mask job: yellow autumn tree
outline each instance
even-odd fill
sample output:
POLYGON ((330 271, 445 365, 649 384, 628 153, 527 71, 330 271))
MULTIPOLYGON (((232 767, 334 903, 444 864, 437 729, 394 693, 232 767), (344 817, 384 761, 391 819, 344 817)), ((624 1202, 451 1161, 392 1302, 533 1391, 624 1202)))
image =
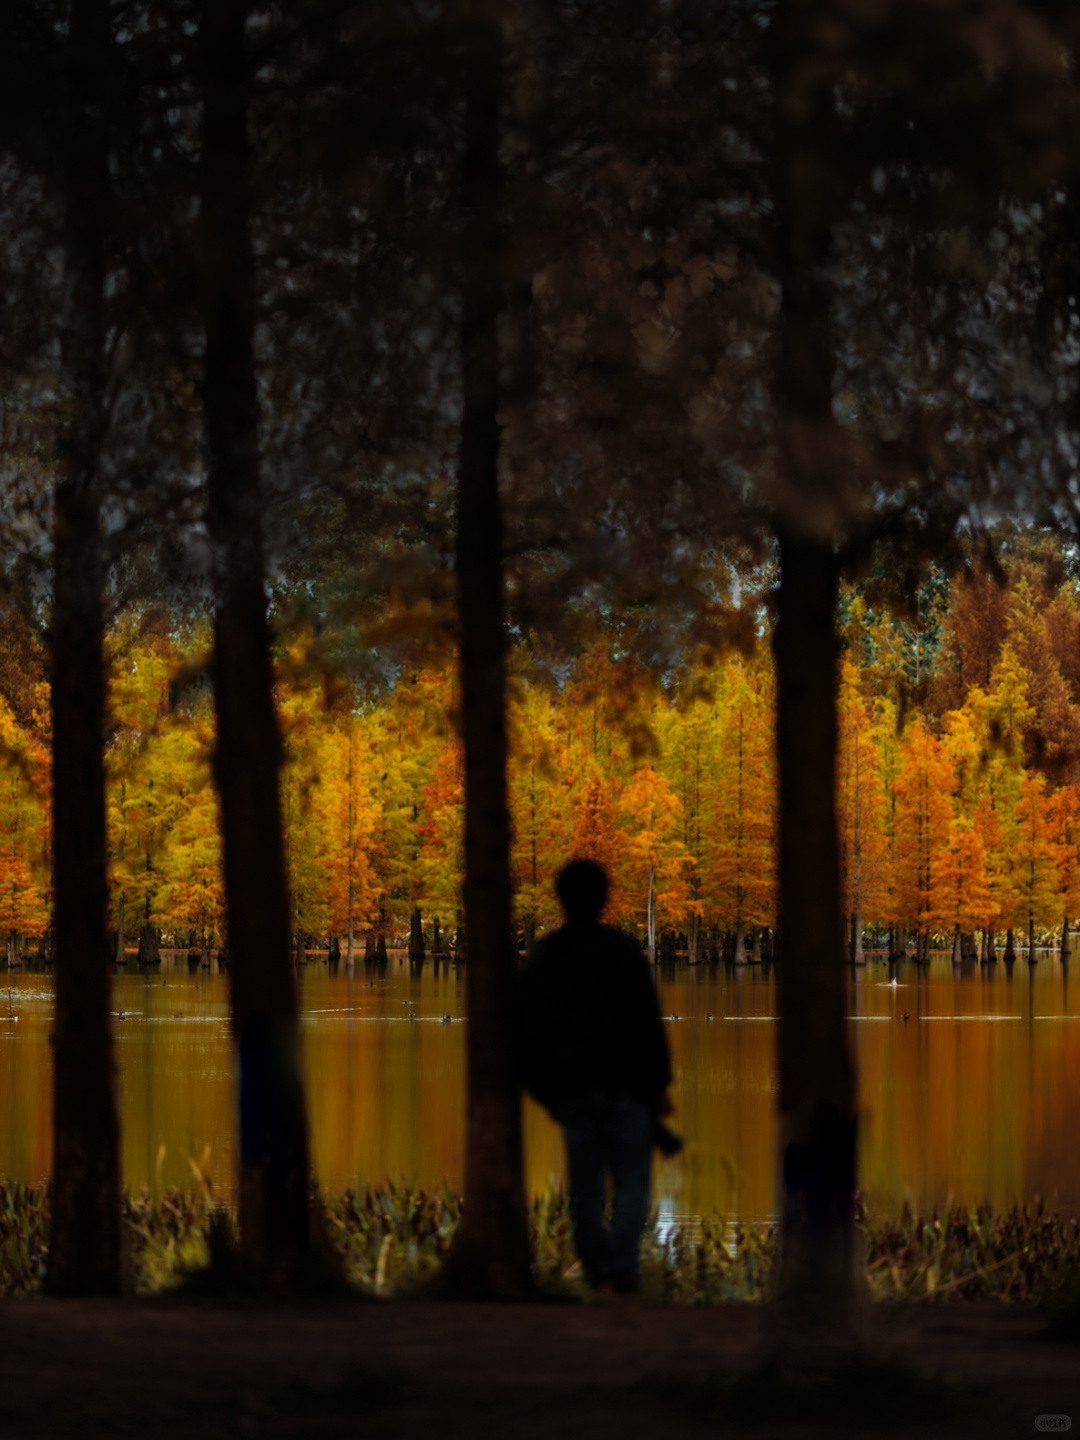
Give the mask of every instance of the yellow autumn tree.
POLYGON ((382 891, 373 861, 372 849, 379 828, 378 777, 379 757, 373 752, 370 737, 354 707, 350 705, 325 728, 322 747, 323 783, 328 840, 328 901, 330 930, 345 937, 347 963, 353 963, 357 934, 370 931, 376 924, 382 891))
POLYGON ((839 736, 837 764, 837 805, 845 905, 854 939, 854 962, 864 964, 862 929, 865 916, 877 916, 886 906, 886 880, 887 848, 878 735, 870 708, 863 695, 860 672, 848 655, 842 664, 838 706, 839 736))
POLYGON ((668 781, 649 766, 637 769, 620 797, 617 808, 622 822, 617 866, 624 914, 645 927, 649 960, 656 958, 657 923, 678 923, 690 902, 690 874, 694 865, 682 838, 682 806, 668 781))
POLYGON ((539 924, 550 924, 559 918, 552 885, 558 869, 570 858, 572 824, 570 798, 572 785, 570 765, 563 738, 557 726, 553 698, 547 690, 519 680, 509 710, 509 740, 508 793, 512 830, 511 871, 515 886, 515 910, 529 942, 539 924))
POLYGON ((0 930, 5 934, 9 962, 16 956, 20 936, 40 937, 47 927, 49 917, 47 872, 44 863, 48 829, 48 812, 45 791, 47 784, 47 755, 32 733, 19 727, 7 703, 0 698, 0 930))
POLYGON ((771 673, 763 666, 735 656, 717 677, 719 720, 711 814, 702 888, 708 907, 724 925, 735 929, 735 963, 745 963, 745 927, 775 924, 775 824, 776 800, 771 673))
POLYGON ((986 875, 985 850, 975 818, 959 812, 951 818, 942 844, 934 850, 931 860, 931 891, 934 907, 929 917, 931 926, 947 930, 953 935, 955 961, 961 960, 961 939, 963 933, 988 924, 993 914, 993 903, 986 875))
POLYGON ((945 842, 951 815, 952 774, 948 756, 942 744, 929 730, 921 718, 915 718, 901 743, 901 760, 895 788, 897 808, 896 830, 898 907, 904 922, 917 932, 918 958, 926 960, 936 908, 933 887, 939 853, 945 842))
POLYGON ((1019 796, 1012 816, 1011 845, 1014 860, 1006 902, 1013 926, 1027 930, 1029 960, 1034 960, 1035 925, 1056 924, 1058 903, 1060 852, 1054 840, 1043 775, 1029 770, 1022 777, 1019 796))

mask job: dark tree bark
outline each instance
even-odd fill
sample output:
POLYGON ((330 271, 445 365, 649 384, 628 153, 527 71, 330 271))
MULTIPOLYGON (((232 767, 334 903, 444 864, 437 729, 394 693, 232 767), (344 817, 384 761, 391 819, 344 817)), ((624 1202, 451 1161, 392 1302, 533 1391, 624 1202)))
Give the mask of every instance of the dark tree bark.
POLYGON ((531 1292, 531 1268, 524 1193, 520 1099, 510 1057, 509 1028, 516 973, 509 864, 510 833, 506 786, 505 649, 502 570, 502 528, 498 478, 499 444, 498 327, 502 247, 498 215, 500 176, 498 157, 501 44, 498 17, 475 13, 469 38, 463 207, 462 359, 464 391, 458 489, 457 573, 465 782, 465 926, 468 936, 467 994, 468 1012, 466 1173, 463 1218, 441 1280, 446 1293, 513 1300, 531 1292))
POLYGON ((280 740, 273 699, 261 530, 256 395, 253 354, 254 280, 249 234, 248 63, 244 44, 245 0, 206 0, 202 12, 204 127, 202 171, 202 301, 206 340, 204 403, 208 474, 208 523, 213 549, 215 597, 213 676, 217 724, 216 779, 221 802, 232 1017, 240 1064, 240 1242, 246 1263, 271 1279, 279 1279, 309 1244, 308 1130, 300 1072, 298 1009, 289 945, 290 918, 278 784, 280 740))
POLYGON ((110 1294, 121 1289, 120 1146, 110 1019, 110 952, 107 922, 107 852, 104 762, 105 696, 99 460, 103 427, 104 353, 104 244, 109 196, 105 104, 110 45, 108 0, 72 0, 70 19, 64 170, 66 209, 64 227, 65 299, 61 361, 64 410, 59 430, 54 518, 54 590, 51 629, 53 756, 53 788, 57 806, 54 846, 55 924, 54 1145, 50 1242, 46 1286, 54 1294, 110 1294))
POLYGON ((408 954, 410 961, 422 962, 425 957, 425 950, 422 925, 422 915, 419 907, 414 907, 410 917, 410 933, 408 947, 408 954))
POLYGON ((137 964, 147 966, 156 966, 160 964, 160 949, 157 932, 151 922, 147 919, 140 932, 137 956, 137 964))
POLYGON ((774 640, 777 682, 777 750, 779 781, 779 873, 785 937, 780 989, 780 1131, 783 1165, 784 1229, 780 1281, 784 1294, 846 1299, 854 1282, 855 1083, 847 1033, 839 857, 835 797, 838 568, 831 546, 786 536, 781 541, 781 580, 774 640))
POLYGON ((836 631, 839 573, 836 546, 845 516, 844 439, 832 414, 833 344, 829 321, 832 221, 847 200, 837 157, 833 84, 827 70, 806 64, 817 43, 814 8, 795 0, 781 0, 771 44, 777 104, 775 167, 778 254, 783 292, 783 321, 776 394, 783 414, 784 476, 778 499, 781 580, 774 640, 777 689, 777 751, 779 790, 779 903, 784 927, 779 1048, 783 1207, 780 1293, 790 1301, 818 1298, 845 1303, 854 1290, 855 1079, 845 1017, 844 935, 835 787, 837 736, 838 641, 836 631))

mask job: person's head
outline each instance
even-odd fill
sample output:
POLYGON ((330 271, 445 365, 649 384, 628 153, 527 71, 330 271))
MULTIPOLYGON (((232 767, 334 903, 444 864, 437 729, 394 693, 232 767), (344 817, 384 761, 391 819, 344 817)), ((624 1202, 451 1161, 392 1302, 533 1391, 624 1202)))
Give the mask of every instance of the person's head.
POLYGON ((608 878, 602 866, 592 860, 578 859, 569 863, 560 873, 556 881, 556 891, 569 921, 578 922, 597 920, 606 903, 609 886, 608 878))

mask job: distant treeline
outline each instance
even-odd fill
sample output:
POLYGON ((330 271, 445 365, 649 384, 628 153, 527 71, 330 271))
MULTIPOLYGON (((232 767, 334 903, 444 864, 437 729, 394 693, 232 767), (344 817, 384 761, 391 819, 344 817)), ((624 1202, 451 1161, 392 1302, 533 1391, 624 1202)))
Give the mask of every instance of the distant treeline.
MULTIPOLYGON (((932 943, 993 946, 994 932, 1062 930, 1080 916, 1080 605, 1076 586, 1050 564, 1014 561, 1003 582, 982 569, 953 582, 932 575, 914 620, 898 620, 853 588, 845 594, 839 622, 842 645, 838 803, 853 954, 868 927, 924 950, 932 943)), ((694 956, 771 954, 778 922, 775 844, 774 690, 766 606, 756 647, 656 679, 613 640, 600 639, 551 679, 521 645, 514 658, 510 790, 517 914, 523 940, 558 918, 551 881, 575 853, 596 856, 614 877, 611 914, 661 949, 685 942, 694 956)), ((277 694, 286 747, 282 785, 294 927, 299 942, 392 943, 408 933, 456 937, 461 926, 463 757, 455 729, 456 683, 453 662, 413 670, 376 697, 329 680, 312 659, 312 636, 301 627, 280 643, 277 694)), ((109 810, 113 925, 134 943, 145 925, 176 944, 221 945, 224 901, 216 795, 211 783, 214 713, 202 665, 208 632, 159 608, 125 613, 110 632, 109 810)), ((50 925, 50 803, 46 687, 34 640, 9 614, 0 637, 0 924, 14 951, 21 936, 42 943, 50 925)))

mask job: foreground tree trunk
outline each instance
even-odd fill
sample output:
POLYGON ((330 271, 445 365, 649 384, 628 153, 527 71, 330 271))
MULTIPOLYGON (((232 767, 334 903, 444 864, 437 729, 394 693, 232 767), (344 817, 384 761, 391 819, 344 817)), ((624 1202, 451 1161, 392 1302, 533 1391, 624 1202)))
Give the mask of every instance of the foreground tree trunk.
POLYGON ((785 536, 781 542, 781 580, 774 642, 777 680, 777 751, 779 782, 779 874, 785 937, 780 986, 780 1130, 783 1189, 782 1293, 789 1298, 819 1297, 844 1301, 852 1294, 854 1279, 855 1079, 847 1035, 839 856, 835 801, 837 641, 835 627, 839 572, 830 546, 785 536))
POLYGON ((463 1218, 439 1284, 443 1293, 481 1298, 521 1298, 531 1291, 531 1262, 524 1194, 520 1098, 511 1063, 509 1032, 516 968, 509 865, 510 834, 506 787, 505 644, 501 563, 502 527, 498 480, 498 324, 502 246, 498 218, 500 180, 498 154, 501 41, 497 16, 475 14, 469 39, 464 176, 462 359, 464 394, 458 488, 457 583, 460 627, 461 698, 465 772, 465 928, 468 934, 467 995, 468 1012, 466 1173, 463 1218))
POLYGON ((833 218, 847 206, 842 167, 837 165, 836 106, 831 71, 809 59, 820 46, 817 9, 798 0, 780 0, 770 43, 777 107, 774 175, 783 323, 776 388, 783 421, 783 488, 779 491, 777 528, 781 575, 774 640, 777 694, 777 751, 779 794, 779 906, 784 928, 779 1046, 783 1221, 779 1290, 786 1301, 846 1302, 854 1291, 855 1080, 845 1017, 844 933, 836 808, 838 648, 836 629, 839 575, 835 547, 845 521, 845 477, 850 465, 832 407, 834 349, 829 320, 832 291, 829 278, 833 218))
POLYGON ((300 1075, 298 1009, 289 948, 289 908, 278 784, 280 741, 273 701, 261 533, 257 433, 257 405, 253 359, 254 283, 249 238, 248 78, 244 39, 247 6, 240 0, 205 0, 202 12, 204 126, 202 176, 204 246, 202 284, 206 346, 204 400, 208 471, 208 524, 213 550, 215 597, 213 677, 217 725, 216 778, 221 804, 232 1017, 240 1065, 240 1243, 245 1262, 271 1280, 281 1279, 309 1242, 308 1130, 300 1075))
POLYGON ((108 201, 107 138, 103 113, 110 45, 108 0, 73 0, 70 13, 65 172, 66 208, 64 227, 65 299, 61 360, 64 411, 59 432, 54 517, 54 588, 51 627, 51 673, 53 792, 59 801, 54 843, 55 994, 52 1206, 46 1288, 53 1294, 110 1294, 121 1289, 120 1146, 110 1019, 109 937, 107 927, 107 842, 103 748, 105 701, 99 463, 104 381, 104 242, 108 201))

